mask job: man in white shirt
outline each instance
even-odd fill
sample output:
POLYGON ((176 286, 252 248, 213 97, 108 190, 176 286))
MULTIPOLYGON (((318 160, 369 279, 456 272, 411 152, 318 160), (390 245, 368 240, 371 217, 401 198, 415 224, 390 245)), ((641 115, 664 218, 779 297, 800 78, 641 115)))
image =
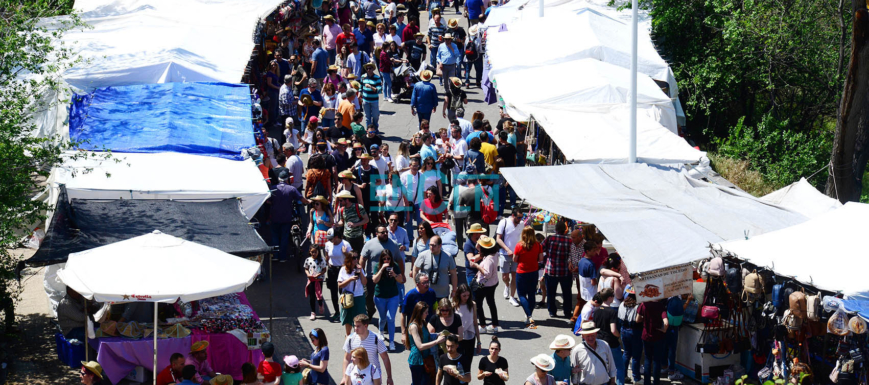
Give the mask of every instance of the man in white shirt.
POLYGON ((456 113, 456 117, 460 127, 461 127, 461 135, 464 140, 469 134, 470 134, 474 131, 472 123, 464 118, 465 113, 464 108, 460 108, 462 109, 457 109, 456 113))
POLYGON ((424 199, 424 195, 423 191, 424 185, 424 180, 420 171, 420 162, 419 158, 412 158, 410 161, 410 169, 401 175, 402 188, 409 211, 406 215, 405 229, 408 237, 413 237, 414 223, 415 219, 417 227, 421 223, 420 208, 420 204, 424 199))
POLYGON ((516 297, 516 281, 517 263, 513 261, 513 252, 521 237, 521 233, 523 229, 522 220, 522 215, 514 206, 511 216, 503 218, 499 223, 496 233, 496 240, 500 247, 499 265, 499 269, 502 275, 502 279, 505 284, 504 297, 509 300, 510 304, 516 307, 520 305, 516 297))
POLYGON ((451 185, 456 186, 456 177, 460 172, 459 165, 464 164, 464 157, 467 152, 468 148, 467 142, 462 137, 462 130, 457 120, 454 120, 451 124, 450 131, 451 129, 451 150, 449 155, 453 158, 455 165, 452 170, 451 176, 452 176, 451 185))
POLYGON ((305 174, 305 168, 304 163, 296 153, 296 149, 292 143, 287 142, 283 146, 283 151, 287 159, 286 167, 289 169, 290 173, 293 177, 293 181, 291 185, 302 192, 303 178, 305 174))
POLYGON ((582 336, 582 343, 575 346, 571 352, 571 361, 574 365, 572 369, 572 384, 597 385, 609 384, 613 385, 616 383, 617 369, 612 355, 612 351, 606 342, 597 338, 597 333, 599 329, 595 327, 594 322, 583 322, 581 328, 578 333, 582 336))
MULTIPOLYGON (((346 338, 343 347, 345 353, 342 372, 346 373, 348 364, 351 362, 351 352, 356 348, 361 347, 365 348, 369 357, 369 363, 380 370, 381 373, 385 373, 387 377, 386 384, 393 385, 390 359, 387 353, 387 349, 382 337, 374 333, 370 333, 368 328, 370 321, 369 317, 364 314, 358 314, 354 319, 354 332, 346 338)), ((348 377, 344 374, 341 384, 348 385, 352 383, 348 377)))

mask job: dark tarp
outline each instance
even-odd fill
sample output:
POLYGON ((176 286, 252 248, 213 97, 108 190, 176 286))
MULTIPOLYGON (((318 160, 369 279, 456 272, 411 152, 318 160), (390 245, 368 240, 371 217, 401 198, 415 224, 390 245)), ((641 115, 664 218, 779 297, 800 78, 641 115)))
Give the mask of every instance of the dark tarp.
POLYGON ((45 238, 36 254, 25 262, 27 266, 40 266, 66 262, 69 254, 86 250, 132 238, 158 230, 164 233, 207 246, 241 257, 250 257, 270 252, 270 248, 255 230, 241 210, 239 200, 231 199, 215 202, 184 202, 165 200, 87 200, 73 199, 69 203, 62 192, 45 238))

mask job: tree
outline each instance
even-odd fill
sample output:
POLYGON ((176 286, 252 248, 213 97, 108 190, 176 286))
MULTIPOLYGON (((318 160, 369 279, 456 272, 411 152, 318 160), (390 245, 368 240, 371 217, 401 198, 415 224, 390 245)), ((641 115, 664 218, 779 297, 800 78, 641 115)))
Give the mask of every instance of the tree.
POLYGON ((40 96, 61 84, 59 74, 76 60, 70 49, 62 44, 59 39, 65 31, 85 26, 80 18, 72 12, 73 0, 0 0, 0 308, 5 314, 6 331, 10 330, 14 322, 14 302, 18 293, 14 280, 18 257, 10 252, 30 230, 30 226, 44 219, 44 213, 51 208, 48 204, 31 198, 43 189, 39 181, 47 177, 50 169, 61 161, 62 152, 73 145, 56 138, 36 138, 32 136, 35 126, 30 118, 35 112, 49 107, 40 96), (61 15, 49 27, 38 22, 44 18, 61 15))
POLYGON ((831 171, 826 184, 826 194, 844 203, 851 201, 859 201, 861 197, 863 178, 869 156, 869 12, 866 8, 866 3, 854 0, 855 15, 853 19, 851 53, 849 68, 842 95, 831 159, 831 171))

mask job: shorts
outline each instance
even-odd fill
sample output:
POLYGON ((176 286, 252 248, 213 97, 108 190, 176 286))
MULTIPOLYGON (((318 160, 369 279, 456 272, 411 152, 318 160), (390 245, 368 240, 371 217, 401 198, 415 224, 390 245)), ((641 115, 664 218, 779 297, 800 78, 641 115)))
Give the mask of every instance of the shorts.
POLYGON ((501 254, 499 257, 499 270, 502 274, 509 273, 516 273, 518 264, 512 260, 512 256, 509 256, 501 254))

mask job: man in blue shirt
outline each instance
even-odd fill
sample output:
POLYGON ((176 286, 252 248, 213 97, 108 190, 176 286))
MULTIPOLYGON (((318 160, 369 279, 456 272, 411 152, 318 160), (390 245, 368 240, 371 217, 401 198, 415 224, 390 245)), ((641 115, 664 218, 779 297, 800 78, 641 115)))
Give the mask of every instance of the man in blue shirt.
POLYGON ((468 143, 474 138, 479 137, 482 141, 487 142, 491 144, 495 144, 494 136, 483 130, 483 124, 481 120, 477 119, 472 124, 473 129, 474 131, 468 135, 465 139, 468 143))
POLYGON ((351 73, 356 76, 357 79, 361 78, 364 72, 363 65, 369 62, 371 57, 364 52, 360 51, 358 45, 355 43, 351 43, 350 46, 351 50, 351 54, 347 60, 347 65, 350 69, 351 73))
POLYGON ((379 128, 379 118, 380 114, 379 107, 379 99, 382 88, 382 83, 381 76, 374 72, 376 66, 369 62, 364 65, 366 72, 361 78, 363 110, 366 118, 366 127, 374 126, 375 128, 379 128))
POLYGON ((313 46, 316 50, 312 53, 311 60, 312 78, 316 79, 318 83, 322 83, 327 75, 327 71, 329 64, 329 52, 322 48, 319 38, 315 38, 313 42, 313 46))
POLYGON ((409 319, 416 304, 421 301, 429 304, 429 317, 437 313, 434 310, 434 305, 437 298, 435 292, 430 289, 430 276, 424 271, 419 271, 414 277, 416 287, 407 292, 402 305, 402 313, 405 317, 402 317, 402 330, 405 340, 408 338, 407 329, 409 319))
POLYGON ((449 33, 444 34, 444 42, 438 47, 437 58, 438 67, 441 69, 442 79, 448 79, 455 77, 457 65, 459 63, 460 55, 459 49, 455 43, 453 43, 453 36, 449 33))
POLYGON ((468 16, 469 22, 469 27, 479 23, 479 19, 480 15, 484 12, 483 7, 483 0, 466 0, 465 5, 465 10, 468 16))
POLYGON ((404 22, 405 14, 407 12, 401 11, 399 11, 397 17, 397 21, 393 24, 396 28, 396 35, 402 37, 403 35, 404 30, 407 26, 408 25, 404 22))
POLYGON ((430 120, 432 113, 436 112, 438 104, 438 97, 436 87, 430 81, 433 75, 431 71, 426 70, 420 75, 421 81, 415 84, 412 92, 411 101, 412 114, 418 116, 420 122, 423 120, 430 120))
POLYGON ((432 145, 432 143, 434 140, 431 135, 423 135, 423 144, 419 152, 421 161, 424 166, 426 159, 430 158, 437 163, 438 157, 437 152, 432 145))
POLYGON ((367 0, 362 3, 362 9, 364 13, 364 17, 366 21, 372 23, 376 23, 377 15, 376 11, 381 8, 378 2, 374 0, 367 0))
POLYGON ((310 79, 308 82, 307 88, 300 92, 299 100, 299 104, 301 107, 301 111, 303 120, 302 124, 305 128, 310 117, 318 117, 320 109, 323 105, 324 100, 321 93, 318 89, 318 81, 315 79, 310 79), (312 101, 311 105, 306 107, 303 102, 304 95, 309 95, 312 101))
POLYGON ((290 176, 289 170, 284 169, 278 176, 279 183, 275 186, 270 198, 271 203, 270 210, 270 226, 272 234, 272 246, 279 246, 277 256, 279 261, 283 262, 287 260, 287 252, 289 245, 289 236, 294 217, 294 205, 301 201, 306 205, 310 203, 307 199, 303 197, 297 189, 288 183, 290 176))
POLYGON ((484 15, 486 17, 488 17, 492 9, 498 7, 498 0, 493 0, 490 2, 490 6, 485 10, 484 15))
POLYGON ((371 52, 372 54, 374 44, 373 39, 373 31, 374 23, 360 18, 358 21, 358 28, 354 29, 353 33, 360 51, 367 53, 370 57, 371 52))

